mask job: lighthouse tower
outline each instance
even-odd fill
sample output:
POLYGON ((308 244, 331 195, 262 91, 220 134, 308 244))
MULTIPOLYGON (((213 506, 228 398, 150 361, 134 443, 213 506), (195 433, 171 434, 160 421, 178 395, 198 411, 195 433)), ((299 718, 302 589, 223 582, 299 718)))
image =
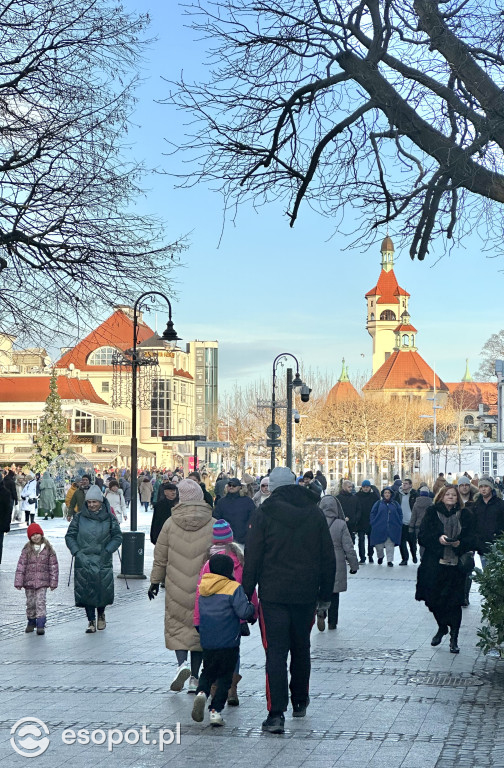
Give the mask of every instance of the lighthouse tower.
POLYGON ((399 286, 393 270, 394 262, 394 245, 388 234, 384 239, 381 246, 381 272, 377 283, 365 296, 367 303, 367 320, 366 327, 373 340, 372 370, 373 374, 378 370, 394 351, 397 341, 396 330, 401 322, 401 316, 408 311, 409 293, 399 286))

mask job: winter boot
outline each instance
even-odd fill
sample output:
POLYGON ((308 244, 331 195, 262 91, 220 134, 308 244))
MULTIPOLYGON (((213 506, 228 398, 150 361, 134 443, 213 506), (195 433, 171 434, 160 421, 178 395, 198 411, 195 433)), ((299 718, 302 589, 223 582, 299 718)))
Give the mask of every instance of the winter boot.
POLYGON ((94 621, 89 621, 87 629, 86 628, 85 633, 89 633, 88 634, 97 632, 96 631, 96 622, 94 621))
POLYGON ((228 706, 239 706, 239 701, 237 689, 237 685, 242 680, 242 676, 234 673, 231 686, 228 692, 227 702, 228 706))
POLYGON ((442 639, 448 632, 448 627, 445 625, 439 625, 437 633, 434 636, 431 641, 431 646, 437 646, 441 643, 442 639))
POLYGON ((451 629, 450 632, 450 652, 454 654, 459 654, 460 650, 458 646, 458 630, 455 630, 451 629))
POLYGON ((104 612, 102 613, 98 613, 97 618, 97 629, 100 630, 104 630, 106 627, 106 623, 105 614, 104 612))
POLYGON ((37 630, 36 628, 37 635, 44 635, 45 633, 45 629, 46 617, 40 617, 36 619, 36 624, 37 630))
POLYGON ((30 633, 34 631, 36 626, 36 620, 34 617, 33 619, 29 618, 28 621, 27 625, 25 629, 25 633, 30 633))
POLYGON ((463 607, 468 607, 470 604, 469 597, 472 583, 472 579, 470 574, 469 573, 466 577, 464 588, 464 602, 462 603, 463 607))

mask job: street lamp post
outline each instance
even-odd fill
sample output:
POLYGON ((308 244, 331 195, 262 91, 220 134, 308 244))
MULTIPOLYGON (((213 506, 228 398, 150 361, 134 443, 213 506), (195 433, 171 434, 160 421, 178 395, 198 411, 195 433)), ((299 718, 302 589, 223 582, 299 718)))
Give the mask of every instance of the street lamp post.
POLYGON ((420 418, 426 418, 433 419, 432 445, 431 464, 432 478, 434 482, 438 474, 439 467, 438 458, 439 451, 437 445, 437 410, 442 409, 442 406, 437 405, 436 385, 435 372, 434 374, 434 378, 433 397, 426 399, 432 402, 433 415, 428 414, 420 415, 420 418))
POLYGON ((279 362, 285 360, 289 355, 296 363, 296 375, 294 381, 292 378, 292 369, 287 369, 287 401, 286 444, 287 466, 292 468, 292 393, 294 388, 301 387, 305 387, 308 393, 306 400, 309 398, 309 388, 304 385, 300 378, 299 371, 299 364, 297 359, 292 353, 281 353, 273 360, 272 379, 271 420, 271 424, 268 429, 271 443, 271 456, 270 465, 272 470, 275 467, 276 459, 275 453, 277 437, 280 433, 275 421, 276 417, 276 369, 279 362))
POLYGON ((123 533, 123 553, 121 575, 130 578, 146 578, 143 573, 143 559, 145 534, 137 531, 137 502, 138 496, 137 492, 138 482, 137 474, 138 470, 137 411, 137 378, 138 368, 143 365, 142 355, 138 353, 137 347, 138 339, 138 312, 141 301, 147 297, 157 295, 164 299, 168 305, 169 315, 167 326, 161 338, 169 342, 176 342, 179 338, 173 326, 171 304, 168 298, 162 293, 158 291, 148 291, 139 296, 134 305, 133 320, 133 346, 131 352, 132 386, 131 409, 132 413, 131 428, 131 487, 130 532, 123 533))

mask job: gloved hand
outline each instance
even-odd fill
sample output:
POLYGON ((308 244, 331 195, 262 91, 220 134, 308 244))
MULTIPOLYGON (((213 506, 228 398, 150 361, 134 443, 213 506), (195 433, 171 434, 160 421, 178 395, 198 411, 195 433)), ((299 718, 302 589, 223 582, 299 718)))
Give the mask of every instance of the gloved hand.
POLYGON ((356 574, 357 572, 357 570, 350 570, 350 574, 356 574))
POLYGON ((253 625, 257 622, 257 618, 253 617, 252 618, 247 620, 247 622, 248 624, 253 625))
POLYGON ((159 591, 159 584, 151 584, 148 593, 149 600, 153 599, 158 595, 159 591))
POLYGON ((331 605, 330 601, 320 601, 320 599, 317 603, 317 611, 328 611, 331 605))

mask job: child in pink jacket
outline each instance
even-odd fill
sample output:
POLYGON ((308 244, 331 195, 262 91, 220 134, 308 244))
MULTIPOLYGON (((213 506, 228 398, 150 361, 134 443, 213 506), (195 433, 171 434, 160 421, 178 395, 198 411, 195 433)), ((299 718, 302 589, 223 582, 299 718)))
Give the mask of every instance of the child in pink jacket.
MULTIPOLYGON (((233 560, 234 568, 234 580, 241 584, 243 571, 244 558, 240 547, 234 543, 232 529, 227 521, 220 519, 213 524, 212 543, 207 553, 205 562, 201 570, 196 591, 194 618, 194 625, 199 627, 199 585, 204 574, 210 572, 208 559, 215 554, 226 554, 233 560)), ((239 674, 240 659, 239 657, 228 694, 227 704, 231 706, 238 706, 239 702, 237 690, 237 686, 242 678, 239 674)), ((250 601, 254 606, 254 621, 258 616, 258 600, 255 590, 250 601)), ((241 622, 243 636, 250 634, 247 622, 241 622)), ((194 693, 196 690, 198 681, 191 678, 188 692, 192 692, 192 684, 194 684, 194 693)))
POLYGON ((46 596, 47 588, 53 590, 57 588, 59 571, 57 556, 50 542, 44 537, 42 529, 38 523, 33 523, 27 528, 28 542, 23 548, 16 569, 14 585, 17 590, 25 589, 27 605, 27 613, 28 623, 24 632, 32 632, 36 629, 37 635, 45 635, 46 611, 46 596))

